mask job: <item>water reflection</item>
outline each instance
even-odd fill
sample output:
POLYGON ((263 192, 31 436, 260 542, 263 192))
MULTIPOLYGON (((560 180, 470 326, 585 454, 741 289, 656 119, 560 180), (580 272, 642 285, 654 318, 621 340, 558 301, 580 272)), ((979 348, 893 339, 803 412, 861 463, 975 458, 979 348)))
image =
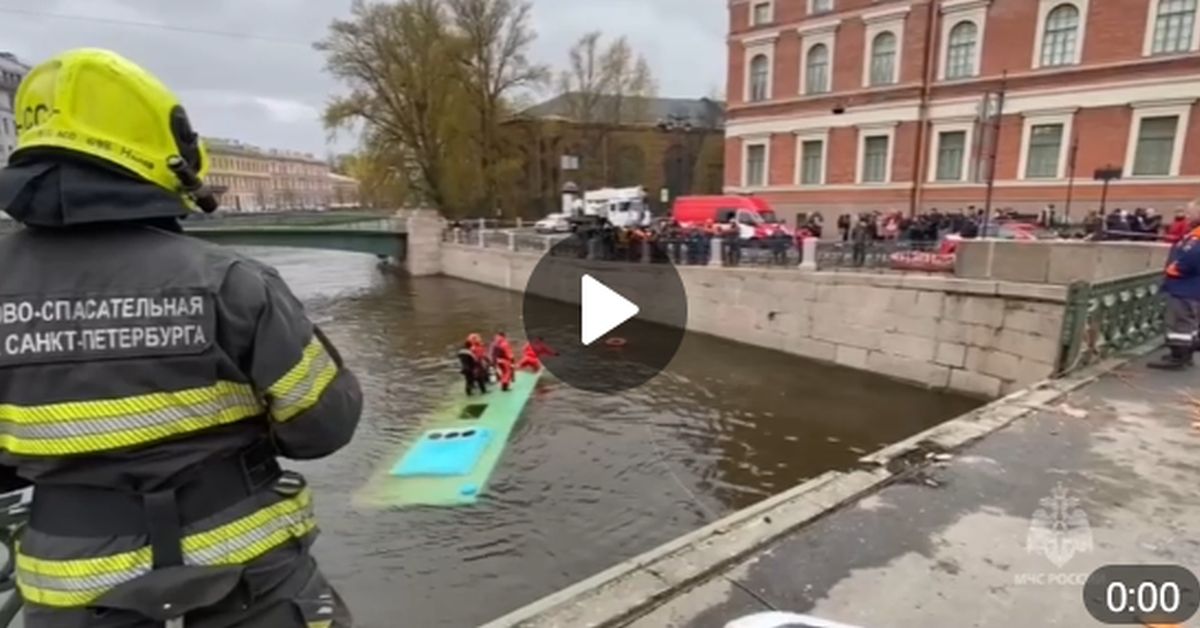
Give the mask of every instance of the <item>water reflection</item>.
POLYGON ((546 377, 515 433, 479 505, 461 509, 354 510, 350 497, 380 464, 389 464, 398 444, 421 415, 437 404, 457 375, 453 349, 468 332, 504 329, 519 337, 520 298, 515 294, 444 278, 406 280, 378 270, 372 257, 306 251, 248 250, 278 268, 361 377, 367 397, 364 421, 352 445, 332 459, 299 465, 315 488, 323 534, 315 553, 351 603, 361 627, 392 628, 402 616, 404 625, 455 628, 475 626, 728 513, 830 469, 847 468, 861 455, 972 408, 973 400, 931 393, 872 376, 702 336, 688 336, 668 371, 641 388, 612 396, 581 392, 546 377))

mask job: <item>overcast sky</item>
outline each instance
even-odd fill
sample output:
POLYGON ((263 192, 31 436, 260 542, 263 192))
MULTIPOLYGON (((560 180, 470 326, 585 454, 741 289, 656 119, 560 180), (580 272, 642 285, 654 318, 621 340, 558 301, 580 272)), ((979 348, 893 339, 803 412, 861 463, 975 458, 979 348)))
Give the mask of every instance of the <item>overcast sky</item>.
MULTIPOLYGON (((327 151, 327 136, 317 118, 328 96, 341 88, 323 72, 323 59, 309 44, 323 36, 331 19, 349 14, 349 0, 0 0, 0 49, 14 52, 31 64, 64 49, 89 45, 113 49, 148 68, 179 94, 201 134, 241 139, 258 145, 308 151, 323 156, 327 151), (185 32, 178 29, 249 34, 242 38, 185 32), (151 23, 159 27, 132 26, 113 21, 151 23), (43 15, 48 14, 98 19, 68 19, 43 15)), ((588 30, 598 29, 611 36, 628 35, 635 49, 645 54, 655 69, 662 96, 701 97, 723 87, 727 0, 533 0, 534 26, 539 34, 532 53, 536 61, 563 66, 571 43, 588 30)), ((354 138, 340 137, 334 146, 338 150, 353 146, 354 138)))

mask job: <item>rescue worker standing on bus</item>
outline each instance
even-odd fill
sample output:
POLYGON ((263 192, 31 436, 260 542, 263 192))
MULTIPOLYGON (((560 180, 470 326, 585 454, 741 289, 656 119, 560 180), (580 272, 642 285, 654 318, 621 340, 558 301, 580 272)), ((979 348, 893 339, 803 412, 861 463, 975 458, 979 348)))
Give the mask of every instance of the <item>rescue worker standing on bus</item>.
POLYGON ((350 626, 349 613, 308 552, 316 534, 311 492, 300 475, 280 469, 276 457, 305 460, 327 457, 351 440, 363 406, 358 382, 274 269, 182 234, 178 220, 195 209, 213 211, 217 203, 200 181, 209 168, 207 153, 174 95, 149 73, 110 51, 83 49, 64 53, 32 69, 16 93, 17 149, 0 176, 0 207, 26 227, 0 241, 0 463, 35 486, 30 516, 15 561, 27 628, 190 628, 350 626))
POLYGON ((1200 323, 1200 228, 1194 228, 1173 247, 1169 255, 1162 290, 1166 296, 1166 311, 1165 315, 1167 354, 1158 361, 1147 365, 1152 368, 1167 370, 1178 370, 1193 366, 1193 354, 1197 346, 1200 323))

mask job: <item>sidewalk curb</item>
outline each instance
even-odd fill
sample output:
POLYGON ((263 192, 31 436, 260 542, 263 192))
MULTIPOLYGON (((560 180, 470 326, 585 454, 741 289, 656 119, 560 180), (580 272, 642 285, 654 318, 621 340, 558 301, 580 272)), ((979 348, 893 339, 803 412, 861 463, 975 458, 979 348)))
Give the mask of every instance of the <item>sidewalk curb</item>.
POLYGON ((687 534, 480 626, 484 628, 595 628, 623 625, 650 611, 668 599, 718 575, 724 569, 750 556, 754 551, 896 480, 904 471, 894 472, 887 469, 891 462, 932 445, 944 450, 958 450, 1066 397, 1071 392, 1156 349, 1162 342, 1153 342, 1081 370, 1073 375, 1055 380, 1046 380, 859 459, 868 468, 849 472, 832 471, 687 534))

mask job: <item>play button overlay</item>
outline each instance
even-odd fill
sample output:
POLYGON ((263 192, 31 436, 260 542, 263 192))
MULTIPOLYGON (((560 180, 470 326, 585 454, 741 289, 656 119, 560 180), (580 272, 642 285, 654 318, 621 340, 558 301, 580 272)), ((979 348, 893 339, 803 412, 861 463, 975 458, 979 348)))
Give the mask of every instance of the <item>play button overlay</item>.
POLYGON ((581 343, 588 347, 598 339, 637 315, 641 311, 638 306, 607 287, 590 275, 585 274, 581 280, 581 343))
MULTIPOLYGON (((586 258, 586 247, 576 235, 554 244, 535 264, 523 294, 523 318, 526 337, 541 340, 558 354, 541 357, 550 374, 570 386, 587 391, 607 394, 629 390, 647 383, 669 365, 682 342, 687 322, 687 300, 681 278, 664 251, 652 244, 646 252, 615 251, 622 261, 599 261, 586 258)), ((591 247, 601 257, 615 257, 597 244, 591 247)))

